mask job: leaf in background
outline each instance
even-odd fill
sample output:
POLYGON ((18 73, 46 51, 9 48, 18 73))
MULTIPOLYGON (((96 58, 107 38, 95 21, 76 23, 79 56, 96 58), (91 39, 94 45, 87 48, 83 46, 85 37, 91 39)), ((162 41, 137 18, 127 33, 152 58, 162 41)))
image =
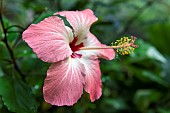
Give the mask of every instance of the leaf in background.
MULTIPOLYGON (((10 25, 10 21, 8 20, 9 19, 2 15, 3 23, 5 28, 7 27, 10 25)), ((0 30, 1 30, 1 29, 0 30)), ((2 31, 1 31, 2 32, 2 31)))
POLYGON ((13 21, 18 22, 21 24, 22 21, 23 23, 21 16, 22 18, 22 16, 24 13, 23 7, 21 7, 22 0, 17 0, 17 3, 16 0, 3 0, 3 13, 6 17, 10 19, 10 21, 11 21, 15 22, 13 21))
POLYGON ((153 25, 148 28, 149 41, 160 50, 163 54, 170 55, 169 43, 170 41, 170 31, 169 33, 170 25, 170 21, 169 23, 163 24, 162 23, 160 24, 153 25))
POLYGON ((0 53, 1 51, 0 55, 0 59, 7 57, 10 58, 8 55, 8 52, 4 43, 2 42, 0 42, 0 53))
POLYGON ((72 29, 73 29, 69 22, 67 21, 66 17, 59 15, 55 15, 62 19, 65 25, 72 29))
POLYGON ((78 0, 61 0, 61 4, 62 8, 67 9, 67 10, 75 6, 75 5, 78 0))
POLYGON ((0 77, 5 75, 4 74, 4 73, 1 67, 0 68, 0 77))
POLYGON ((27 82, 29 85, 29 87, 30 85, 32 89, 32 93, 35 95, 38 94, 38 95, 42 92, 42 88, 44 81, 44 76, 41 74, 34 74, 27 76, 27 79, 26 77, 27 82))
POLYGON ((32 23, 36 24, 48 17, 53 16, 53 15, 55 12, 50 11, 46 11, 44 12, 36 18, 34 19, 32 23))
POLYGON ((2 97, 3 102, 4 100, 4 104, 10 111, 20 113, 36 113, 37 109, 37 103, 35 101, 33 96, 32 96, 30 88, 24 83, 22 81, 5 76, 1 76, 3 77, 0 77, 0 94, 2 97))
POLYGON ((3 102, 1 96, 0 97, 0 110, 3 106, 3 102))
POLYGON ((0 68, 0 74, 3 74, 1 75, 5 74, 9 75, 8 74, 12 72, 10 70, 12 66, 12 64, 11 59, 8 51, 4 43, 2 42, 0 42, 0 66, 1 70, 0 68))
POLYGON ((161 96, 161 92, 158 91, 153 89, 140 89, 142 90, 137 90, 137 92, 135 94, 134 98, 134 102, 139 109, 142 110, 146 110, 152 102, 155 102, 159 100, 161 96))
POLYGON ((138 46, 140 47, 136 48, 134 53, 132 54, 131 55, 132 58, 130 59, 134 61, 137 60, 137 61, 140 60, 148 58, 159 61, 163 63, 167 62, 166 61, 166 58, 153 46, 146 42, 145 42, 141 39, 137 39, 136 44, 140 45, 138 46))
POLYGON ((166 63, 162 64, 163 69, 161 73, 165 81, 168 81, 166 82, 170 83, 170 68, 169 70, 170 66, 170 57, 166 57, 167 61, 166 63))
POLYGON ((157 60, 163 63, 167 62, 166 61, 166 59, 162 56, 164 55, 162 55, 157 51, 155 47, 149 47, 147 51, 148 58, 149 57, 153 59, 157 60))
POLYGON ((167 60, 155 47, 140 39, 139 40, 138 38, 137 43, 139 46, 140 47, 136 49, 134 53, 133 55, 132 53, 132 60, 136 61, 135 60, 136 58, 137 63, 139 63, 142 69, 141 70, 138 65, 138 68, 134 67, 133 73, 134 71, 138 77, 142 79, 143 79, 147 80, 146 79, 156 82, 165 86, 167 86, 168 85, 166 81, 164 81, 162 76, 160 76, 160 73, 162 72, 158 71, 162 68, 161 66, 167 62, 167 60), (150 71, 151 70, 153 71, 150 71))
POLYGON ((3 37, 2 30, 0 28, 0 42, 1 44, 1 39, 3 39, 4 35, 3 37))
POLYGON ((106 98, 108 99, 104 99, 103 103, 101 104, 102 112, 113 113, 113 112, 126 109, 127 106, 125 102, 122 98, 113 98, 115 99, 111 98, 106 98))
MULTIPOLYGON (((139 67, 134 66, 133 68, 133 66, 129 66, 128 69, 131 73, 132 71, 134 76, 135 76, 146 84, 150 82, 154 82, 159 84, 160 85, 165 86, 163 87, 168 87, 169 83, 163 79, 165 78, 161 76, 161 72, 158 72, 150 71, 148 67, 148 70, 145 66, 146 69, 143 68, 143 69, 139 67)), ((156 70, 154 68, 153 66, 153 70, 156 70)), ((152 68, 151 66, 150 68, 152 68)))
MULTIPOLYGON (((168 83, 167 82, 163 80, 163 78, 159 76, 154 74, 150 71, 142 71, 142 73, 141 73, 143 78, 156 82, 164 86, 168 86, 168 83)), ((145 81, 147 81, 146 79, 145 81)))
POLYGON ((170 109, 159 108, 159 110, 158 108, 159 113, 170 113, 170 109))

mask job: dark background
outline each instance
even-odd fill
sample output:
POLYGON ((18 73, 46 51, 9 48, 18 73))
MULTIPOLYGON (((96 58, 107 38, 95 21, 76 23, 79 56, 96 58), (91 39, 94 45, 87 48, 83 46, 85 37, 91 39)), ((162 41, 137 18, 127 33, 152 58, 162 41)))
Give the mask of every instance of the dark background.
POLYGON ((1 6, 1 21, 3 18, 3 23, 0 24, 0 113, 10 113, 14 112, 21 113, 170 113, 170 51, 169 47, 170 39, 170 0, 0 0, 3 6, 1 6), (91 28, 92 33, 103 43, 110 45, 110 43, 124 36, 130 36, 132 35, 137 37, 137 43, 139 46, 133 54, 124 56, 116 55, 115 59, 111 61, 101 60, 101 65, 103 88, 103 94, 100 99, 92 103, 90 102, 89 95, 85 92, 79 101, 73 107, 63 107, 51 106, 44 101, 42 92, 43 82, 46 75, 46 72, 50 64, 40 61, 28 46, 22 39, 21 34, 31 23, 36 23, 51 15, 55 12, 66 10, 83 10, 87 8, 92 9, 98 18, 98 20, 91 28))

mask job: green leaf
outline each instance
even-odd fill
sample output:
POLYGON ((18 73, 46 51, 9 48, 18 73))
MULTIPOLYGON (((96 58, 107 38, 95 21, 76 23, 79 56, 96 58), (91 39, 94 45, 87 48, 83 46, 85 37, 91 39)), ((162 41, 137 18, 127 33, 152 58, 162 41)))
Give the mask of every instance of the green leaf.
POLYGON ((1 67, 0 68, 0 77, 4 75, 4 73, 1 67))
POLYGON ((1 96, 0 99, 0 110, 3 106, 3 102, 1 96))
POLYGON ((4 104, 8 109, 10 111, 20 113, 36 113, 37 109, 37 103, 35 101, 30 89, 26 84, 21 81, 14 78, 11 78, 6 76, 2 76, 1 78, 0 76, 0 94, 2 97, 3 102, 4 100, 4 104))
POLYGON ((141 74, 142 72, 142 76, 147 78, 152 81, 154 81, 165 86, 169 85, 168 84, 167 82, 163 80, 163 78, 157 75, 156 75, 149 71, 142 71, 141 74))
POLYGON ((161 73, 162 75, 162 76, 167 83, 170 83, 170 68, 169 70, 170 64, 170 57, 166 57, 167 61, 167 62, 162 65, 163 69, 161 73))
POLYGON ((132 61, 143 59, 149 59, 147 58, 159 61, 163 63, 167 62, 166 61, 166 58, 153 46, 149 44, 148 43, 143 41, 144 40, 138 39, 137 39, 136 43, 140 46, 139 47, 135 49, 135 50, 134 54, 131 54, 132 59, 133 57, 132 61))
POLYGON ((132 70, 135 71, 133 72, 137 74, 135 76, 139 78, 139 79, 144 81, 145 82, 149 82, 153 81, 157 83, 166 87, 168 87, 168 83, 165 81, 164 81, 163 77, 162 77, 158 74, 156 74, 151 71, 136 69, 132 70))
POLYGON ((57 16, 63 20, 64 24, 72 29, 72 27, 68 21, 67 21, 66 17, 59 15, 52 15, 55 13, 51 11, 47 11, 49 12, 43 12, 39 17, 35 18, 36 19, 32 22, 35 24, 36 24, 45 19, 46 18, 51 17, 49 16, 57 16))
POLYGON ((32 23, 36 24, 48 17, 53 16, 53 13, 55 13, 50 11, 46 11, 44 12, 32 21, 34 22, 32 23))
POLYGON ((74 5, 75 5, 77 0, 61 0, 61 5, 64 9, 68 9, 72 7, 74 7, 74 5))
POLYGON ((60 15, 56 15, 63 20, 65 25, 71 28, 72 29, 73 29, 69 22, 67 21, 66 17, 60 15))
POLYGON ((4 26, 5 28, 9 26, 10 22, 6 17, 2 15, 4 26))
POLYGON ((158 91, 153 89, 140 89, 142 90, 138 90, 135 94, 134 98, 134 102, 136 105, 140 110, 144 110, 147 109, 152 102, 155 102, 159 100, 161 96, 161 92, 158 91))
POLYGON ((170 109, 166 109, 160 108, 158 109, 159 113, 170 113, 170 109))
POLYGON ((170 32, 166 32, 169 28, 170 30, 170 22, 165 23, 167 24, 161 24, 163 23, 159 24, 160 23, 150 26, 148 29, 149 41, 155 46, 156 46, 158 50, 162 52, 163 54, 170 55, 170 49, 168 48, 170 40, 170 32))
POLYGON ((117 98, 111 99, 113 98, 107 98, 106 100, 105 98, 102 104, 101 108, 103 108, 102 112, 111 113, 112 113, 119 110, 123 110, 127 108, 127 104, 125 102, 122 98, 117 98))
MULTIPOLYGON (((4 43, 2 42, 0 42, 0 53, 1 51, 0 56, 0 60, 5 58, 6 59, 10 58, 8 54, 8 53, 7 49, 4 43)), ((0 64, 1 66, 2 61, 0 64)))

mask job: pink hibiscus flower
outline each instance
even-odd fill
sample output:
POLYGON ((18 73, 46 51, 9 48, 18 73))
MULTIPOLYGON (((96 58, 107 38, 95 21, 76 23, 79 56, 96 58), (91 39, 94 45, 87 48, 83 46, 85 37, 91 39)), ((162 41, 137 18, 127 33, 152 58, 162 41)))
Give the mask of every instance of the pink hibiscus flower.
POLYGON ((106 45, 101 44, 95 36, 89 31, 90 27, 97 19, 93 13, 90 9, 87 9, 82 11, 68 11, 58 12, 53 15, 57 15, 58 14, 66 17, 67 21, 69 22, 73 29, 72 29, 65 25, 62 19, 57 16, 52 16, 45 19, 39 23, 30 25, 27 30, 23 31, 23 38, 33 50, 37 55, 40 59, 46 62, 52 63, 47 72, 47 76, 45 79, 43 89, 43 93, 45 101, 53 105, 57 105, 59 106, 66 105, 70 106, 77 102, 81 96, 83 92, 83 87, 86 92, 90 94, 90 99, 92 102, 100 98, 102 93, 101 89, 102 85, 101 80, 101 73, 98 58, 103 58, 109 60, 113 59, 115 55, 113 49, 107 49, 81 50, 81 48, 96 47, 103 47, 106 45))

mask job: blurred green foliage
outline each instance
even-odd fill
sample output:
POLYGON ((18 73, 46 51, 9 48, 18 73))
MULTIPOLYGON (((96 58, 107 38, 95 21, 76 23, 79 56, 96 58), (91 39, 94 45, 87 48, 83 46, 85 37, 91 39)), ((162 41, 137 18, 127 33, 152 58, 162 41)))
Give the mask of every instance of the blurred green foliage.
POLYGON ((22 77, 14 67, 13 62, 6 45, 3 42, 4 35, 2 31, 2 24, 0 27, 0 113, 9 113, 13 112, 22 113, 170 113, 170 51, 169 47, 170 39, 170 14, 169 16, 170 8, 170 0, 42 0, 3 0, 3 8, 1 7, 3 11, 2 17, 3 19, 5 28, 8 28, 7 36, 9 45, 12 49, 17 64, 22 73, 22 77), (133 35, 138 37, 137 42, 136 42, 139 46, 132 55, 124 56, 118 56, 117 54, 115 59, 111 61, 106 61, 101 59, 101 66, 103 86, 103 94, 100 99, 92 103, 90 102, 88 93, 84 93, 81 99, 73 107, 63 107, 51 106, 44 101, 42 94, 43 83, 49 64, 43 62, 37 58, 35 54, 22 39, 21 36, 22 32, 32 23, 36 23, 51 15, 54 12, 65 10, 82 10, 87 8, 92 9, 99 20, 91 27, 92 33, 97 36, 102 43, 108 44, 121 37, 133 35))

